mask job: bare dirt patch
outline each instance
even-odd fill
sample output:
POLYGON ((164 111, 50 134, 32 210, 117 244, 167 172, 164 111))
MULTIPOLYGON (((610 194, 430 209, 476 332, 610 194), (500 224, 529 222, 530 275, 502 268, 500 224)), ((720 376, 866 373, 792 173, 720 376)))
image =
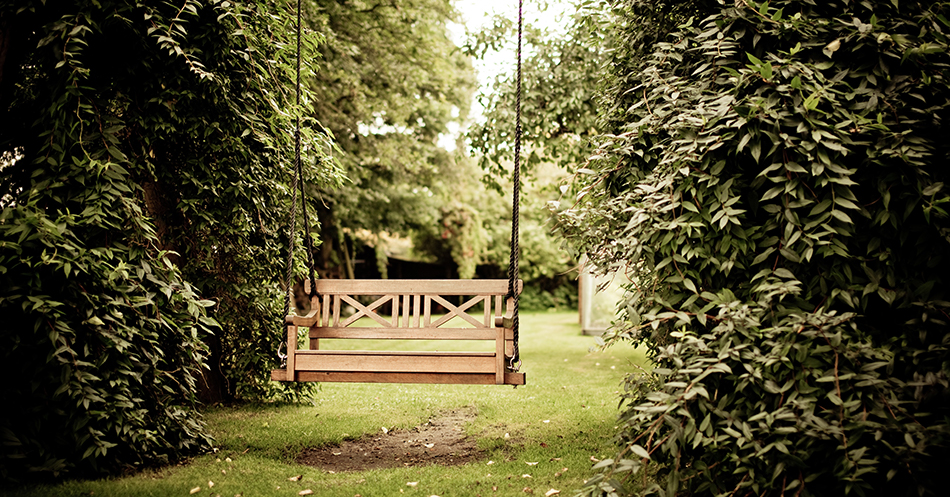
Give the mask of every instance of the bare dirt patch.
POLYGON ((333 472, 354 471, 383 468, 407 467, 436 464, 447 466, 464 464, 477 459, 480 455, 475 439, 464 436, 463 426, 475 418, 475 408, 469 407, 441 412, 426 423, 407 430, 393 430, 365 436, 357 440, 347 441, 339 445, 306 449, 297 457, 297 462, 333 472))

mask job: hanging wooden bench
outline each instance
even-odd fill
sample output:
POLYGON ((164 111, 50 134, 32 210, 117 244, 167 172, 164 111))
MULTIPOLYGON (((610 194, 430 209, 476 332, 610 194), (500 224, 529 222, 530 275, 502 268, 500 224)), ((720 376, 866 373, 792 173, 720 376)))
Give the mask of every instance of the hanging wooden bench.
MULTIPOLYGON (((311 299, 311 312, 305 316, 287 315, 287 348, 286 369, 272 370, 271 379, 278 381, 398 383, 487 384, 525 385, 525 374, 509 372, 506 367, 513 352, 512 307, 514 299, 507 299, 508 280, 323 280, 316 281, 316 292, 311 299), (320 350, 318 341, 322 339, 465 340, 494 341, 494 352, 392 351, 358 351, 320 350), (297 327, 309 327, 310 349, 297 350, 297 327), (440 317, 432 315, 433 304, 443 306, 448 312, 440 317), (369 327, 353 325, 361 318, 369 318, 375 326, 369 327), (341 316, 341 307, 347 305, 357 310, 348 317, 341 316), (391 314, 383 316, 377 311, 386 304, 391 304, 391 314), (469 297, 457 306, 444 297, 469 297), (377 296, 371 304, 363 305, 358 297, 377 296), (480 315, 473 315, 467 311, 482 303, 480 315), (457 327, 461 320, 468 326, 457 327)), ((520 280, 516 292, 520 293, 523 284, 520 280)))

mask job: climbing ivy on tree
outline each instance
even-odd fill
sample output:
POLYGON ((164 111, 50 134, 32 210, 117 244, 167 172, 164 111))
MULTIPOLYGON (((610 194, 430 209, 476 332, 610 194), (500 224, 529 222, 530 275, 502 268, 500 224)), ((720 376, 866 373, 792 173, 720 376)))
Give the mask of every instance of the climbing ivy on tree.
MULTIPOLYGON (((5 326, 0 338, 0 394, 5 406, 0 415, 0 471, 3 477, 110 471, 173 460, 210 446, 196 407, 195 391, 203 391, 209 399, 272 394, 277 387, 267 382, 269 369, 278 365, 275 349, 282 335, 280 277, 287 241, 284 229, 293 151, 293 116, 304 113, 293 106, 293 12, 285 2, 234 3, 217 0, 183 0, 180 4, 104 1, 87 4, 26 1, 6 2, 0 9, 0 152, 0 316, 5 326)), ((314 166, 329 146, 326 137, 305 131, 304 165, 308 181, 333 182, 339 173, 329 160, 314 166)), ((316 33, 305 37, 305 50, 313 50, 316 33)))
POLYGON ((950 260, 950 219, 947 214, 950 120, 950 6, 947 2, 811 0, 661 2, 625 0, 609 4, 615 32, 602 116, 609 130, 575 183, 575 195, 559 214, 562 233, 600 268, 627 272, 632 278, 619 323, 604 340, 646 345, 657 366, 651 373, 630 375, 622 399, 620 453, 594 466, 600 472, 587 482, 587 495, 936 495, 942 486, 950 450, 950 260))

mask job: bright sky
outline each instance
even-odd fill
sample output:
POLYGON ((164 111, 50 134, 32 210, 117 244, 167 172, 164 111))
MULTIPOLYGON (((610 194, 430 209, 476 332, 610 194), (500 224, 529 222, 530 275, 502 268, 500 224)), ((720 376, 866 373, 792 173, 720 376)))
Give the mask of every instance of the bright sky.
MULTIPOLYGON (((463 25, 449 25, 456 43, 460 45, 465 41, 466 31, 475 32, 490 26, 493 16, 500 15, 516 21, 518 10, 518 0, 456 0, 455 4, 462 16, 463 25)), ((545 28, 549 30, 557 30, 562 24, 562 15, 572 4, 566 0, 548 0, 543 3, 533 0, 524 0, 523 9, 524 23, 545 28)), ((482 86, 494 79, 494 75, 501 71, 514 70, 515 64, 515 40, 513 39, 507 53, 496 54, 487 61, 476 61, 476 69, 479 73, 479 81, 482 86)))

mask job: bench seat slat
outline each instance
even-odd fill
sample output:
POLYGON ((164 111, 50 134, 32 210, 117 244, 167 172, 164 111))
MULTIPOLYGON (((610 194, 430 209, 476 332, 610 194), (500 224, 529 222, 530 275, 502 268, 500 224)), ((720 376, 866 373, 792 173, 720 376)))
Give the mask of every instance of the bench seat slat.
MULTIPOLYGON (((296 371, 294 381, 309 382, 339 382, 372 383, 433 384, 451 384, 492 385, 497 384, 495 374, 477 373, 420 373, 388 372, 384 373, 376 372, 320 372, 296 371)), ((525 385, 525 374, 505 372, 504 385, 525 385)), ((286 375, 285 370, 273 370, 272 379, 276 381, 285 381, 286 375)))
POLYGON ((384 372, 418 372, 422 371, 436 373, 495 373, 495 358, 493 353, 422 352, 342 351, 317 351, 303 350, 297 352, 295 371, 361 371, 384 372))
MULTIPOLYGON (((343 328, 311 327, 308 335, 312 339, 381 339, 414 340, 495 340, 497 336, 495 329, 491 328, 476 329, 470 328, 380 328, 376 327, 358 328, 343 328)), ((507 340, 513 340, 513 331, 509 329, 505 331, 507 340)))
POLYGON ((459 357, 494 357, 494 352, 448 351, 394 351, 372 350, 304 350, 297 350, 298 356, 358 356, 362 357, 369 356, 403 356, 436 357, 456 356, 459 357))

